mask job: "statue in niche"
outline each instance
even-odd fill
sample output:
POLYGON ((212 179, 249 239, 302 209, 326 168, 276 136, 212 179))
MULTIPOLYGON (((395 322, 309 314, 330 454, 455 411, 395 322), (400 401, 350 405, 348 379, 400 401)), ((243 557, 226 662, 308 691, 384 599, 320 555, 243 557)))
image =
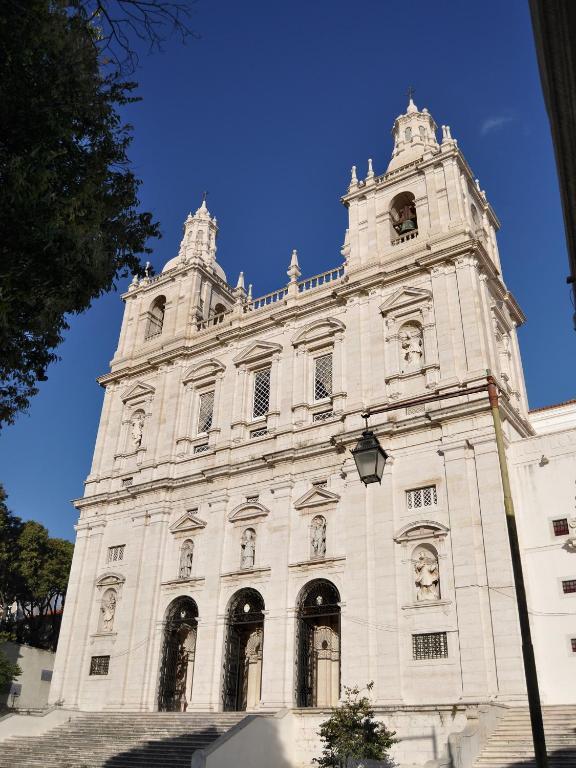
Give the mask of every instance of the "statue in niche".
POLYGON ((255 541, 256 535, 254 529, 249 528, 244 531, 242 536, 241 549, 241 568, 251 568, 254 566, 255 558, 255 541))
POLYGON ((105 594, 101 605, 102 623, 101 625, 104 632, 112 632, 116 607, 117 602, 115 590, 108 590, 105 594))
POLYGON ((191 577, 192 571, 193 554, 194 546, 191 540, 184 541, 181 551, 179 569, 179 579, 187 579, 191 577))
POLYGON ((415 325, 404 326, 400 333, 400 340, 402 352, 402 372, 407 372, 419 370, 422 366, 423 360, 423 342, 421 329, 415 325))
POLYGON ((431 601, 440 599, 440 584, 438 562, 437 558, 431 551, 427 550, 421 549, 414 563, 415 577, 415 581, 417 592, 417 601, 431 601))
POLYGON ((326 551, 326 522, 325 518, 321 516, 318 516, 313 519, 311 529, 311 538, 312 558, 321 558, 325 557, 326 551))
POLYGON ((138 448, 141 446, 143 437, 143 430, 145 417, 143 411, 139 411, 134 414, 131 423, 131 433, 132 441, 135 447, 138 448))

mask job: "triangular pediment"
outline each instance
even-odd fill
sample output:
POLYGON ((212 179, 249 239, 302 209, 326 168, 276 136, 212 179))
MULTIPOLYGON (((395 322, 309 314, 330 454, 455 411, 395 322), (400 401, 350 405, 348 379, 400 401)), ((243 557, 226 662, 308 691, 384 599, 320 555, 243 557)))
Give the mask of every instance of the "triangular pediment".
POLYGON ((228 518, 230 522, 233 522, 241 520, 247 520, 267 516, 270 512, 270 510, 262 504, 258 502, 246 502, 236 507, 229 515, 228 518))
POLYGON ((380 312, 384 315, 393 310, 399 309, 428 301, 432 299, 432 294, 429 290, 407 286, 403 286, 382 303, 379 308, 380 312))
POLYGON ((187 369, 183 377, 183 383, 185 384, 191 382, 197 384, 215 380, 217 376, 225 371, 225 366, 217 360, 211 359, 187 369))
POLYGON ((334 318, 329 317, 309 324, 297 332, 292 341, 293 346, 297 346, 301 344, 308 344, 327 339, 345 331, 345 324, 334 318))
POLYGON ((189 532, 190 531, 203 529, 206 525, 206 522, 198 517, 197 515, 192 512, 187 512, 170 526, 170 531, 173 533, 189 532))
POLYGON ((323 487, 317 487, 315 486, 308 491, 294 503, 294 508, 299 509, 313 508, 332 504, 336 504, 340 499, 339 495, 323 487))
POLYGON ((140 382, 138 382, 125 390, 122 395, 122 401, 126 402, 144 397, 145 398, 152 397, 156 390, 150 385, 140 382))
POLYGON ((443 537, 448 534, 449 528, 442 524, 435 521, 427 520, 419 520, 421 521, 412 522, 402 527, 393 537, 397 543, 443 537))
POLYGON ((271 357, 273 355, 281 352, 283 348, 279 344, 262 341, 257 341, 246 348, 238 355, 234 359, 234 363, 237 365, 256 362, 263 359, 271 357))

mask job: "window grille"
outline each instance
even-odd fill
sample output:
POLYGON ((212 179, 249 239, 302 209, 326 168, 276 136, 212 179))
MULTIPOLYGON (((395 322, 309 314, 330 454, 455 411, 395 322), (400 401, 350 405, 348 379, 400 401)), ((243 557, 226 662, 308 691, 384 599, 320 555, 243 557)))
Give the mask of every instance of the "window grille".
POLYGON ((104 656, 95 656, 91 657, 90 670, 89 675, 107 675, 109 670, 110 655, 104 656))
POLYGON ((576 638, 571 638, 571 649, 573 653, 576 653, 576 638))
POLYGON ((129 487, 133 485, 133 477, 122 478, 122 487, 125 487, 123 488, 129 487))
POLYGON ((266 415, 269 409, 270 389, 270 380, 271 368, 266 368, 255 372, 254 377, 253 407, 252 414, 252 418, 258 418, 266 415))
POLYGON ((47 682, 51 682, 53 673, 52 670, 45 669, 41 669, 41 681, 47 682))
POLYGON ((554 535, 557 536, 569 535, 569 530, 568 521, 566 517, 561 519, 552 520, 554 535))
POLYGON ((564 594, 576 593, 576 579, 571 579, 562 581, 562 586, 564 594))
POLYGON ((214 391, 210 391, 201 394, 199 400, 199 412, 197 432, 199 434, 206 433, 212 426, 214 402, 214 391))
POLYGON ((108 548, 108 553, 107 562, 114 562, 123 561, 124 557, 124 553, 125 545, 116 545, 108 548))
POLYGON ((437 633, 429 633, 412 635, 413 658, 416 660, 440 658, 448 657, 447 632, 439 632, 437 633))
POLYGON ((423 413, 425 412, 425 405, 421 404, 420 405, 416 405, 410 406, 406 408, 406 414, 409 415, 413 415, 423 413))
POLYGON ((259 494, 254 495, 248 496, 246 498, 246 502, 249 503, 254 503, 259 501, 259 494))
POLYGON ((435 507, 437 504, 437 496, 436 485, 429 486, 410 490, 406 492, 408 510, 418 509, 428 507, 435 507))
POLYGON ((332 381, 333 377, 332 372, 332 354, 328 354, 315 358, 314 381, 314 400, 318 401, 332 396, 332 381))
POLYGON ((335 413, 331 410, 327 410, 329 411, 325 411, 313 414, 313 422, 322 422, 327 420, 333 417, 335 413))
POLYGON ((205 443, 194 446, 193 453, 196 454, 200 454, 205 452, 209 450, 209 445, 208 443, 205 443))
POLYGON ((265 436, 268 432, 267 428, 265 427, 264 427, 259 429, 253 430, 250 433, 250 439, 259 438, 257 437, 265 436))

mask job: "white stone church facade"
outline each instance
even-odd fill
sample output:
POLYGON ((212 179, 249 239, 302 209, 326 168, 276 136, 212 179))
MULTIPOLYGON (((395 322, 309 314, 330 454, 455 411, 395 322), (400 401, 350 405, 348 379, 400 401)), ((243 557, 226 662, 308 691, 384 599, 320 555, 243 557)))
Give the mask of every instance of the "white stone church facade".
POLYGON ((394 152, 386 173, 358 178, 355 169, 343 202, 350 214, 340 267, 303 281, 295 252, 284 289, 255 300, 241 278, 232 289, 216 259, 217 223, 204 204, 186 220, 180 250, 159 275, 134 281, 125 295, 125 315, 111 371, 100 379, 105 396, 92 467, 79 508, 77 539, 50 699, 81 710, 278 710, 285 707, 311 710, 337 704, 343 686, 374 682, 373 697, 378 708, 426 713, 435 707, 524 700, 525 690, 519 630, 496 447, 487 397, 480 393, 410 408, 400 407, 405 399, 482 384, 489 368, 502 388, 501 408, 511 464, 530 602, 540 601, 534 630, 543 699, 549 703, 575 700, 565 683, 576 672, 575 557, 570 545, 574 534, 575 424, 563 419, 540 438, 529 414, 516 330, 525 318, 503 281, 496 237, 499 221, 446 126, 439 144, 433 117, 411 103, 393 125, 394 152), (361 433, 363 410, 398 402, 398 411, 370 418, 370 425, 390 455, 381 484, 363 487, 350 453, 361 433), (553 586, 537 594, 543 570, 553 586), (538 503, 542 482, 552 489, 538 503), (546 610, 562 605, 548 621, 546 610), (553 621, 557 640, 548 639, 553 621), (554 646, 554 663, 545 660, 554 646))

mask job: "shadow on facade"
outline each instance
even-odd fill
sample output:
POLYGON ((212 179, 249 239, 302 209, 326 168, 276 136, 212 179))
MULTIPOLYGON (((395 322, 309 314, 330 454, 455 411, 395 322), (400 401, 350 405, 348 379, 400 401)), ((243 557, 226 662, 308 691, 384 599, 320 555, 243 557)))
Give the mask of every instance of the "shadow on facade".
MULTIPOLYGON (((574 768, 576 765, 576 744, 559 749, 548 750, 548 762, 549 768, 574 768)), ((536 763, 534 757, 507 763, 507 759, 502 759, 498 764, 500 768, 536 768, 536 763)), ((451 744, 448 745, 449 758, 449 762, 442 767, 444 768, 454 768, 457 764, 452 753, 451 744)), ((576 729, 574 729, 574 735, 576 739, 576 729)))
MULTIPOLYGON (((125 768, 130 765, 136 768, 165 768, 165 766, 189 768, 193 753, 198 749, 205 748, 213 743, 218 737, 222 735, 222 731, 212 726, 202 729, 194 730, 189 733, 144 743, 122 751, 107 759, 103 764, 103 768, 125 768), (199 742, 198 747, 192 742, 199 742)), ((265 761, 258 764, 258 768, 273 765, 277 768, 291 768, 292 764, 284 755, 284 749, 279 740, 269 736, 267 740, 266 755, 261 758, 265 761)), ((238 763, 238 768, 251 768, 242 766, 238 763)), ((73 768, 82 768, 76 764, 73 768)))

